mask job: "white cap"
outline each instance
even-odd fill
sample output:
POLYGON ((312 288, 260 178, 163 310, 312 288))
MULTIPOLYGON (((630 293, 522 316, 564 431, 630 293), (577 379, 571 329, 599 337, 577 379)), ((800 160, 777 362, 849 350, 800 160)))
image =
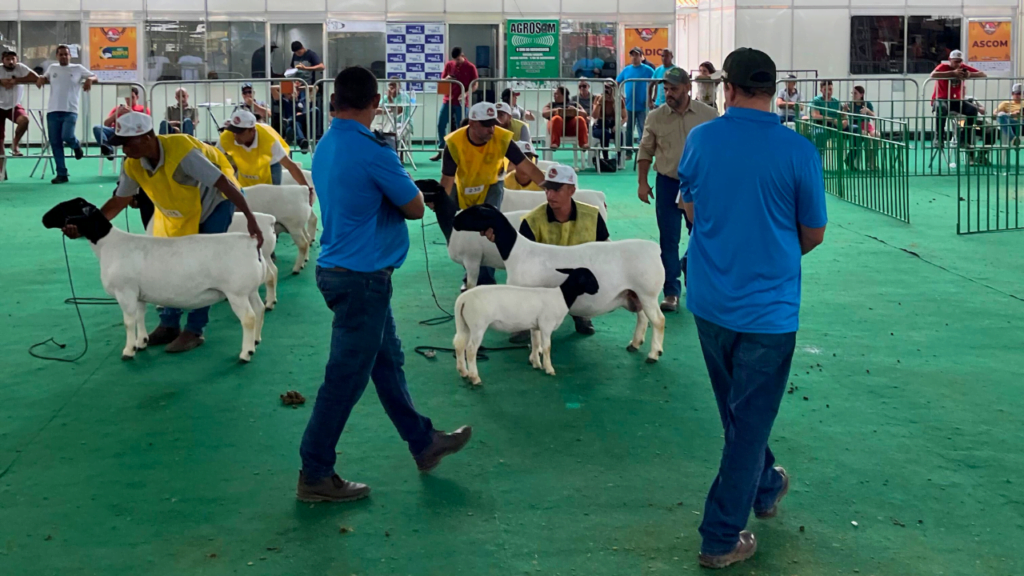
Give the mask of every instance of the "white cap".
POLYGON ((553 183, 562 184, 577 185, 577 175, 574 169, 568 166, 560 164, 556 164, 548 169, 545 176, 545 180, 544 184, 553 183))
POLYGON ((534 147, 532 143, 528 141, 519 141, 515 143, 523 153, 529 155, 538 156, 534 147))
POLYGON ((950 60, 955 59, 963 60, 963 55, 962 51, 958 50, 954 50, 950 52, 949 57, 950 60))
POLYGON ((474 105, 470 108, 468 118, 471 121, 486 122, 492 122, 497 125, 497 111, 494 104, 486 102, 481 102, 474 105))
POLYGON ((117 119, 115 126, 115 136, 122 141, 127 138, 143 135, 153 131, 153 124, 152 119, 149 115, 138 112, 130 112, 124 114, 117 119))
POLYGON ((252 113, 244 109, 238 109, 232 114, 227 129, 233 132, 239 132, 256 127, 257 122, 256 118, 252 113))
POLYGON ((1020 83, 1015 83, 1014 85, 1013 83, 1011 90, 1011 94, 1021 94, 1024 90, 1024 86, 1020 83))
POLYGON ((502 112, 506 113, 510 115, 513 113, 511 108, 508 103, 503 102, 499 102, 495 107, 497 112, 502 112))

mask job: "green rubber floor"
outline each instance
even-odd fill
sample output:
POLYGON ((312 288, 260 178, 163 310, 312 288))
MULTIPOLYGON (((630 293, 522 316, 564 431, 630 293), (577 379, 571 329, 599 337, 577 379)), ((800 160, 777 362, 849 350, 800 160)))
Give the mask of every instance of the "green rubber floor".
MULTIPOLYGON (((474 440, 430 475, 420 474, 369 386, 338 446, 340 474, 373 486, 371 498, 350 505, 300 504, 294 498, 300 442, 327 358, 331 318, 315 286, 312 262, 299 276, 282 276, 278 308, 267 316, 262 345, 250 365, 237 364, 242 330, 226 304, 214 306, 205 347, 178 357, 150 348, 130 363, 119 360, 125 333, 116 306, 82 306, 90 349, 75 363, 44 362, 28 355, 29 346, 52 337, 68 347, 42 346, 40 352, 71 357, 84 347, 68 284, 60 233, 41 227, 41 214, 60 201, 80 195, 99 205, 112 193, 114 177, 96 177, 96 161, 71 162, 72 184, 58 187, 28 176, 32 161, 13 161, 10 181, 0 184, 2 266, 0 416, 0 575, 491 575, 534 574, 587 575, 696 574, 703 498, 716 472, 723 434, 690 314, 669 316, 664 357, 656 366, 625 350, 635 321, 625 310, 595 319, 596 336, 578 337, 568 322, 553 339, 554 378, 529 368, 526 351, 496 352, 479 366, 485 385, 474 390, 460 380, 449 354, 428 359, 412 351, 419 345, 451 346, 453 324, 419 325, 441 314, 431 295, 431 278, 441 307, 451 309, 462 273, 447 257, 440 232, 429 215, 424 235, 431 275, 426 274, 422 226, 410 223, 410 258, 396 275, 393 305, 405 347, 410 390, 418 408, 442 430, 472 423, 474 440), (296 409, 281 406, 280 393, 299 389, 310 401, 296 409)), ((1024 376, 1024 232, 956 237, 956 178, 914 178, 910 226, 830 197, 826 243, 804 260, 802 323, 791 381, 772 439, 773 449, 795 481, 777 519, 749 523, 760 543, 756 558, 723 573, 770 575, 1015 575, 1024 573, 1024 376)), ((638 202, 633 171, 611 175, 583 174, 582 186, 607 191, 612 238, 658 238, 652 206, 638 202)), ((96 260, 85 240, 66 242, 77 296, 103 297, 96 260)), ((277 250, 279 267, 286 273, 297 251, 285 236, 277 250)), ((416 177, 438 176, 439 167, 422 157, 416 177)), ((504 337, 492 332, 485 342, 500 347, 504 337)), ((135 211, 127 218, 133 231, 142 227, 135 211)), ((148 327, 158 323, 150 306, 148 327)))

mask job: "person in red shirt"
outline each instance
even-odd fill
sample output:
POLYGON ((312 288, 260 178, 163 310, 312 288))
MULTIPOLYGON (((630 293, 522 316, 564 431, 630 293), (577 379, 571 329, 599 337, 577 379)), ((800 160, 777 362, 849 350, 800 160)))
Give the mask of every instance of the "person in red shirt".
POLYGON ((137 87, 132 87, 132 93, 131 97, 125 98, 125 103, 119 105, 110 111, 108 117, 104 120, 103 125, 97 125, 93 127, 94 136, 98 145, 100 146, 102 155, 109 159, 113 159, 114 155, 114 148, 105 143, 115 135, 115 128, 116 120, 121 116, 129 112, 139 112, 150 115, 150 110, 139 103, 139 92, 137 87))
POLYGON ((457 81, 462 85, 449 84, 450 93, 445 95, 439 115, 437 135, 439 147, 439 152, 431 158, 431 162, 441 160, 449 124, 454 127, 460 125, 462 121, 464 107, 468 106, 469 96, 475 89, 475 82, 478 78, 478 71, 474 64, 468 61, 460 47, 454 47, 451 52, 451 60, 447 62, 443 70, 443 79, 457 81), (462 94, 462 86, 466 87, 469 94, 462 94))
POLYGON ((977 106, 963 100, 964 81, 973 78, 983 78, 987 75, 977 69, 963 63, 963 53, 959 50, 953 50, 949 55, 948 64, 944 62, 939 64, 929 76, 939 80, 935 85, 932 97, 932 105, 937 117, 937 126, 936 133, 937 143, 944 143, 946 139, 946 118, 952 112, 957 112, 965 117, 965 125, 961 128, 959 142, 963 145, 970 145, 968 138, 975 133, 973 129, 979 113, 977 106))

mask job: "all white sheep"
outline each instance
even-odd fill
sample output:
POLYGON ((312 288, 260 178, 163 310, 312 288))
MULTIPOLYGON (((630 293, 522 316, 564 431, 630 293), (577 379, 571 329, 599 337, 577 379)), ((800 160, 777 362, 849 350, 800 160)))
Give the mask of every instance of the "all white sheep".
MULTIPOLYGON (((480 266, 486 266, 498 269, 504 269, 505 265, 495 245, 477 232, 453 230, 448 243, 448 253, 451 259, 465 268, 466 272, 466 289, 476 288, 480 266)), ((522 218, 529 212, 523 211, 506 212, 505 216, 512 225, 518 229, 522 218)))
POLYGON ((594 242, 568 247, 540 244, 522 237, 504 215, 491 206, 481 205, 465 209, 454 217, 454 230, 484 232, 491 230, 500 255, 505 262, 508 285, 555 288, 564 280, 558 269, 587 268, 593 272, 600 286, 596 295, 583 295, 575 301, 570 311, 573 316, 592 318, 623 307, 637 314, 637 325, 627 350, 636 351, 643 344, 649 321, 653 326, 651 349, 646 361, 655 363, 663 351, 665 319, 657 302, 665 277, 658 244, 647 240, 625 240, 610 242, 594 242))
POLYGON ((456 332, 453 342, 459 374, 475 385, 481 384, 476 362, 476 356, 487 329, 492 328, 505 332, 531 331, 532 346, 529 360, 535 369, 543 368, 548 375, 556 374, 551 362, 551 335, 561 324, 579 296, 597 294, 599 290, 598 281, 589 269, 556 269, 559 274, 567 275, 558 288, 535 288, 505 285, 482 286, 464 293, 457 299, 455 306, 456 332))
MULTIPOLYGON (((546 193, 542 191, 520 190, 506 190, 503 194, 501 212, 511 212, 524 210, 529 211, 547 202, 546 193)), ((604 192, 593 190, 577 190, 572 197, 575 201, 589 204, 598 208, 602 217, 608 221, 606 198, 604 192)))
MULTIPOLYGON (((318 221, 314 212, 307 228, 307 234, 311 241, 315 241, 318 221)), ((282 170, 282 174, 281 185, 299 185, 290 172, 286 170, 282 170)), ((312 172, 308 170, 301 170, 304 176, 308 184, 315 189, 313 182, 312 172)), ((300 168, 301 169, 301 163, 297 163, 300 168)))
POLYGON ((266 262, 257 248, 257 241, 246 234, 199 234, 174 238, 160 238, 126 233, 113 227, 96 207, 83 199, 78 198, 58 204, 42 218, 45 228, 61 228, 72 224, 89 240, 100 264, 101 281, 105 291, 116 299, 122 310, 127 339, 122 355, 123 361, 134 358, 136 351, 147 348, 148 334, 145 324, 146 303, 185 309, 195 309, 209 306, 226 298, 242 324, 243 332, 242 347, 239 360, 249 362, 261 337, 264 307, 259 295, 259 287, 268 273, 266 262))
MULTIPOLYGON (((267 274, 265 280, 266 291, 265 310, 273 310, 278 300, 276 290, 278 278, 278 270, 271 257, 276 247, 277 238, 275 231, 276 218, 272 215, 255 212, 253 214, 263 234, 264 241, 261 250, 264 260, 267 265, 267 274)), ((247 233, 247 221, 244 214, 236 212, 233 216, 233 221, 226 232, 232 233, 247 233)))
POLYGON ((289 233, 298 250, 298 255, 292 270, 292 274, 298 274, 309 260, 309 248, 314 240, 318 219, 309 202, 310 192, 304 185, 273 185, 261 184, 245 188, 244 191, 247 203, 252 211, 273 215, 277 221, 277 227, 289 233))

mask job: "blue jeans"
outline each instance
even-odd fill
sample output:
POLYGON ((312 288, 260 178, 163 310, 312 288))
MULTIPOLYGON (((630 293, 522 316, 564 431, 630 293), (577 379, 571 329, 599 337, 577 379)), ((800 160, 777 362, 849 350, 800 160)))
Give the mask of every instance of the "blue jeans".
POLYGON ((634 140, 634 128, 636 131, 638 140, 642 137, 647 114, 647 109, 643 108, 635 111, 627 110, 627 120, 626 147, 632 147, 634 140))
POLYGON ((328 307, 334 314, 329 356, 323 383, 318 392, 314 407, 300 446, 302 467, 307 483, 313 484, 334 474, 337 444, 352 410, 362 395, 370 379, 374 382, 378 397, 386 413, 414 456, 423 452, 432 442, 434 429, 430 420, 417 412, 409 394, 403 369, 404 356, 390 305, 392 286, 390 271, 379 271, 367 273, 323 268, 316 268, 316 281, 328 307))
POLYGON ((168 134, 181 133, 188 135, 194 135, 195 131, 193 122, 191 118, 185 118, 180 125, 180 131, 170 126, 169 121, 161 121, 159 128, 159 134, 164 135, 168 134))
POLYGON ((439 148, 444 148, 444 137, 448 133, 449 119, 451 115, 451 122, 453 130, 457 129, 462 122, 463 112, 463 106, 458 103, 454 103, 444 102, 441 107, 439 114, 437 131, 439 148))
MULTIPOLYGON (((600 143, 600 148, 609 148, 611 143, 615 141, 615 132, 616 126, 613 124, 607 124, 602 120, 597 120, 592 127, 592 137, 600 143)), ((608 151, 603 149, 602 156, 604 159, 608 159, 608 151)))
POLYGON ((272 179, 272 184, 277 185, 281 185, 282 175, 282 167, 279 163, 271 164, 270 168, 272 179))
POLYGON ((725 554, 733 549, 747 523, 751 510, 768 511, 783 487, 783 477, 773 468, 775 459, 767 443, 786 387, 795 346, 796 333, 772 334, 738 333, 695 316, 701 346, 723 425, 725 442, 718 474, 712 485, 706 500, 703 520, 699 530, 703 538, 701 553, 713 555, 725 554))
MULTIPOLYGON (((199 227, 199 234, 218 234, 227 232, 233 218, 235 207, 233 203, 225 200, 220 203, 199 227)), ((208 322, 209 311, 210 307, 201 308, 190 311, 184 329, 200 336, 208 322)), ((160 326, 170 328, 180 328, 180 321, 183 313, 181 309, 166 307, 160 310, 160 326)))
POLYGON ((115 129, 101 125, 97 125, 93 127, 93 132, 96 143, 101 146, 105 144, 107 140, 115 136, 115 129))
POLYGON ((780 114, 779 116, 781 124, 785 124, 791 122, 795 122, 797 117, 795 113, 791 111, 788 111, 784 114, 780 114))
POLYGON ((285 133, 284 134, 286 141, 301 146, 306 139, 304 131, 305 119, 305 115, 301 115, 294 119, 290 118, 286 118, 283 120, 285 133))
POLYGON ((1021 125, 1021 118, 1014 119, 1009 114, 1001 114, 997 116, 1000 129, 1009 140, 1017 137, 1020 135, 1021 125))
POLYGON ((676 201, 679 190, 679 181, 659 173, 656 178, 655 199, 655 205, 661 252, 661 258, 665 271, 665 281, 663 289, 665 296, 680 296, 682 292, 681 275, 685 278, 687 257, 685 252, 681 261, 679 256, 682 222, 685 221, 688 233, 692 230, 692 225, 676 201))
POLYGON ((68 112, 48 112, 47 117, 47 132, 56 169, 57 176, 67 176, 68 172, 66 167, 64 146, 68 145, 74 150, 80 149, 81 145, 75 135, 75 127, 77 120, 77 114, 68 112))

